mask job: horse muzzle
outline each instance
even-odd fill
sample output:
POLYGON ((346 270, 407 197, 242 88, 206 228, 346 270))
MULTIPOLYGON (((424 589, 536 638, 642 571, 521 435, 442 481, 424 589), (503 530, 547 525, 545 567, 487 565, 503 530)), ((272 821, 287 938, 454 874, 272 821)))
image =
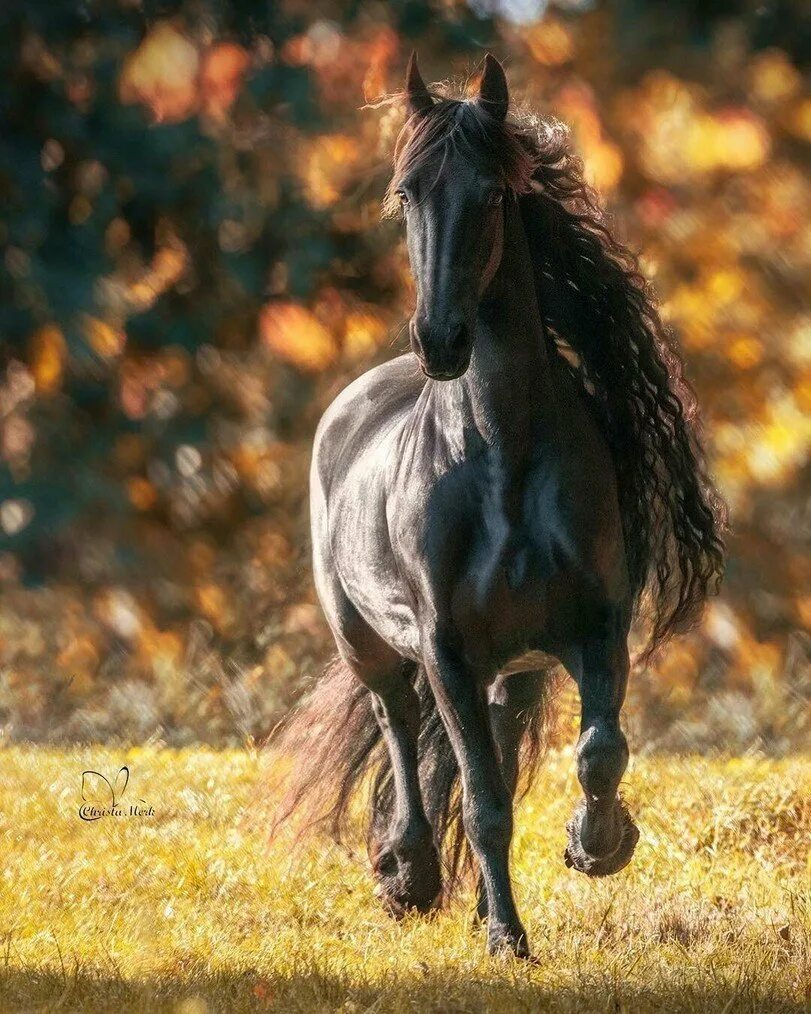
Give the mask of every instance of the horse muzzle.
POLYGON ((411 346, 425 375, 434 380, 453 380, 463 375, 469 366, 472 347, 472 328, 463 320, 458 318, 440 325, 412 319, 409 328, 411 346))

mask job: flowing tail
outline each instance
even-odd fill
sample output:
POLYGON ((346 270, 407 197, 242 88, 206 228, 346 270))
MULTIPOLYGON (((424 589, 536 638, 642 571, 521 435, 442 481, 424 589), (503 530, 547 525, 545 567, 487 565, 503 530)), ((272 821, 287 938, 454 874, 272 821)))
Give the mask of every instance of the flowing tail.
MULTIPOLYGON (((271 825, 271 839, 292 818, 296 818, 300 834, 324 830, 338 842, 348 835, 353 798, 364 783, 370 784, 366 836, 370 850, 386 836, 394 806, 394 785, 390 761, 372 706, 371 694, 339 658, 334 658, 312 691, 284 722, 271 745, 278 762, 273 767, 284 772, 273 789, 282 796, 271 825)), ((425 674, 421 668, 416 671, 415 686, 420 702, 421 729, 418 744, 420 779, 426 813, 434 832, 435 845, 443 858, 446 897, 472 864, 464 833, 458 766, 425 674)), ((520 795, 525 793, 533 781, 542 752, 551 696, 551 682, 547 677, 542 695, 527 718, 522 747, 520 795)))

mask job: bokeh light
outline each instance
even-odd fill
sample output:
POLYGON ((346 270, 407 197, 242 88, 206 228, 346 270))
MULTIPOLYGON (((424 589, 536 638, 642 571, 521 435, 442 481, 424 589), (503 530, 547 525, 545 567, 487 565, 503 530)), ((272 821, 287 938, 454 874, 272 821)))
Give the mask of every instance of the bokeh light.
POLYGON ((403 328, 413 298, 400 226, 380 219, 380 203, 402 110, 380 99, 398 90, 409 50, 418 47, 425 76, 472 81, 486 49, 503 58, 517 102, 568 124, 589 180, 602 192, 617 230, 638 250, 683 347, 704 413, 710 464, 732 506, 729 578, 701 627, 631 683, 636 746, 786 750, 807 742, 811 725, 811 572, 808 456, 811 449, 811 185, 808 173, 811 109, 799 3, 731 6, 723 18, 693 5, 611 4, 517 0, 309 7, 297 0, 261 5, 206 0, 96 5, 54 0, 0 11, 1 146, 0 153, 0 734, 4 737, 237 741, 266 734, 332 650, 311 584, 306 494, 310 443, 319 415, 341 387, 366 368, 408 347, 403 328))

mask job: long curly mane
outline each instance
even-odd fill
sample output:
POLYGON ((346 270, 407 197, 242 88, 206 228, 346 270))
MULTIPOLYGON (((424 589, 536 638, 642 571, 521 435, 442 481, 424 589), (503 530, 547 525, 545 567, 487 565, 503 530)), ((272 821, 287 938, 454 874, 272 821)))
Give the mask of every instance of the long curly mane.
POLYGON ((672 334, 663 326, 653 292, 640 271, 636 257, 612 235, 597 197, 584 181, 582 162, 571 152, 567 129, 557 121, 515 114, 500 122, 475 102, 438 95, 431 111, 408 119, 395 148, 395 168, 383 209, 390 214, 397 205, 396 193, 400 180, 425 160, 452 147, 499 170, 519 205, 533 260, 538 301, 550 347, 580 379, 582 391, 611 448, 616 471, 628 569, 634 597, 635 618, 648 635, 639 659, 646 662, 672 634, 686 630, 699 619, 706 596, 717 591, 724 569, 723 533, 727 523, 727 507, 709 478, 700 439, 697 405, 672 334))

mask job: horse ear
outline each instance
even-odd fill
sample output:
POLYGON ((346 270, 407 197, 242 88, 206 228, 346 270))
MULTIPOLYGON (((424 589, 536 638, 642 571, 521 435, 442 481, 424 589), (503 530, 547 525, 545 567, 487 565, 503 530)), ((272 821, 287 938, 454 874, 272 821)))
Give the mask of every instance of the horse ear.
POLYGON ((416 115, 421 115, 429 111, 433 106, 433 101, 422 78, 418 68, 416 50, 411 52, 406 75, 406 93, 409 111, 416 115))
POLYGON ((488 53, 485 58, 484 70, 482 75, 477 103, 492 116, 500 121, 505 119, 509 103, 509 93, 506 77, 502 64, 495 58, 488 53))

